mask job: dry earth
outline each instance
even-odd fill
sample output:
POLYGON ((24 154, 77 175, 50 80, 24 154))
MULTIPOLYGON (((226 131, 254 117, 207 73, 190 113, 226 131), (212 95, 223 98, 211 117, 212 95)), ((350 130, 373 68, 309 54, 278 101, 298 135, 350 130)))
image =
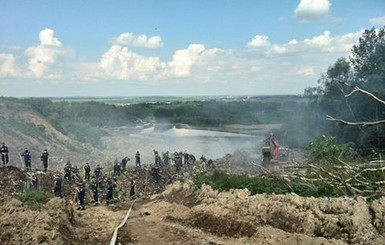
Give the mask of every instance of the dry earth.
MULTIPOLYGON (((385 218, 385 197, 369 204, 363 198, 305 198, 295 195, 259 195, 251 196, 247 190, 233 190, 229 192, 219 193, 207 186, 197 189, 187 180, 182 183, 178 181, 169 186, 162 193, 138 198, 134 204, 133 209, 125 226, 119 230, 118 239, 119 244, 289 244, 324 244, 384 244, 385 218)), ((1 175, 0 210, 0 244, 18 245, 23 244, 109 244, 115 227, 122 221, 132 202, 123 194, 114 205, 108 206, 103 203, 99 206, 88 205, 85 211, 77 211, 69 193, 66 198, 54 198, 44 205, 26 205, 12 197, 12 193, 18 193, 20 188, 13 178, 25 179, 25 173, 14 168, 13 172, 0 171, 1 175), (13 188, 7 188, 13 181, 17 184, 13 188)), ((51 177, 48 173, 45 180, 41 174, 42 181, 48 184, 51 177)), ((123 184, 125 175, 118 177, 117 182, 123 184)))

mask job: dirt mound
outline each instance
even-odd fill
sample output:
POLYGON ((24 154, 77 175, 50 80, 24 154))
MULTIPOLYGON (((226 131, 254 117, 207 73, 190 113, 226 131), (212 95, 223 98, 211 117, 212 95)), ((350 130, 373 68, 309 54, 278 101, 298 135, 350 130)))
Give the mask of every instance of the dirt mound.
POLYGON ((208 213, 195 213, 191 218, 187 219, 184 223, 191 226, 198 228, 216 235, 222 236, 237 237, 241 237, 245 236, 250 237, 256 232, 256 227, 254 224, 235 219, 234 217, 229 216, 221 216, 215 215, 208 213))
POLYGON ((69 234, 72 232, 62 232, 64 228, 68 230, 73 220, 73 211, 68 206, 64 205, 64 200, 55 198, 43 206, 36 206, 32 208, 27 206, 15 199, 11 199, 7 204, 0 207, 0 217, 1 215, 0 225, 2 232, 0 236, 0 243, 3 244, 55 244, 67 244, 75 238, 69 234))
POLYGON ((328 242, 324 244, 382 244, 385 240, 383 233, 385 219, 384 214, 384 198, 369 204, 362 198, 306 198, 295 195, 259 195, 251 196, 247 190, 233 190, 229 192, 219 193, 213 190, 208 186, 203 186, 202 190, 197 190, 187 183, 175 183, 160 196, 142 207, 141 212, 159 216, 163 219, 173 222, 198 228, 216 236, 239 237, 248 237, 252 240, 259 229, 267 226, 281 231, 285 234, 301 234, 308 239, 321 239, 328 242), (189 197, 193 195, 197 196, 198 201, 193 205, 186 206, 180 201, 184 196, 189 197))

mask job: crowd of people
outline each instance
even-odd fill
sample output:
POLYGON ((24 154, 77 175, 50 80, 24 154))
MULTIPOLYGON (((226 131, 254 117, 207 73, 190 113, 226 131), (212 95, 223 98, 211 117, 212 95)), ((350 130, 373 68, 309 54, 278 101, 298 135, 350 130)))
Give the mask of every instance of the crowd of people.
MULTIPOLYGON (((93 205, 99 205, 101 200, 100 196, 101 191, 105 191, 105 202, 108 206, 113 203, 115 199, 115 190, 117 186, 115 177, 116 177, 127 171, 130 158, 126 155, 121 161, 115 160, 112 167, 113 177, 103 173, 103 168, 98 164, 93 168, 88 161, 81 169, 67 161, 64 166, 63 173, 54 173, 53 194, 58 197, 63 197, 63 188, 65 185, 69 186, 73 189, 75 200, 78 205, 78 210, 84 210, 86 206, 85 200, 88 189, 91 193, 93 205)), ((172 153, 168 151, 159 154, 157 150, 153 150, 154 158, 154 162, 150 164, 152 177, 155 182, 159 182, 161 178, 161 172, 162 168, 174 167, 176 172, 180 171, 183 165, 191 165, 195 164, 196 160, 195 156, 186 152, 176 151, 172 153)), ((26 184, 26 189, 38 189, 39 185, 38 177, 32 169, 32 158, 29 149, 26 147, 23 152, 18 154, 24 165, 25 170, 30 177, 26 184)), ((136 183, 133 174, 128 174, 128 180, 129 185, 128 194, 131 199, 136 199, 136 183)), ((9 163, 9 150, 3 141, 0 148, 1 158, 3 163, 3 167, 7 167, 9 163)), ((47 149, 44 149, 40 156, 42 163, 42 168, 44 173, 48 173, 49 154, 47 149)), ((137 170, 142 168, 140 152, 138 151, 134 154, 135 160, 135 169, 137 170)), ((210 167, 213 162, 207 159, 202 155, 199 161, 203 164, 210 167)))

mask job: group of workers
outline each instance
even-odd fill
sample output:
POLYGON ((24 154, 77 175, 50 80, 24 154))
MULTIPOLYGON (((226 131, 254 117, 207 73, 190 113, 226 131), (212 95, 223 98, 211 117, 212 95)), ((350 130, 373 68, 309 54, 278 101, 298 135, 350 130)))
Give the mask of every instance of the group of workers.
MULTIPOLYGON (((32 169, 32 157, 30 152, 27 147, 26 147, 22 153, 19 152, 18 154, 25 167, 26 171, 31 171, 32 169)), ((3 164, 3 168, 7 166, 9 162, 9 148, 5 145, 4 141, 1 145, 0 149, 1 159, 3 164)), ((44 150, 40 156, 40 158, 43 164, 43 171, 47 173, 48 168, 48 164, 49 154, 46 148, 44 150)))
MULTIPOLYGON (((117 186, 114 179, 110 178, 106 179, 102 172, 102 168, 98 163, 92 172, 91 167, 88 161, 83 167, 83 176, 80 175, 80 170, 76 165, 72 165, 69 160, 65 165, 63 174, 55 174, 53 191, 56 197, 63 197, 63 188, 65 184, 76 187, 74 189, 78 209, 85 210, 85 199, 88 187, 91 192, 94 205, 98 205, 100 202, 99 194, 100 190, 106 190, 105 200, 107 204, 112 204, 114 199, 114 191, 117 186)), ((157 183, 161 178, 160 174, 161 168, 173 164, 178 172, 184 164, 194 164, 196 160, 194 155, 175 150, 175 153, 163 152, 160 155, 157 150, 153 150, 154 156, 154 164, 152 164, 151 174, 157 183)), ((17 154, 24 165, 24 167, 30 177, 26 184, 26 189, 38 189, 38 185, 39 181, 35 171, 32 171, 32 158, 31 153, 27 147, 23 152, 17 154)), ((130 160, 129 156, 125 156, 120 162, 116 160, 113 166, 113 172, 115 176, 119 176, 126 168, 130 160)), ((0 148, 1 159, 4 167, 7 167, 9 162, 9 150, 3 141, 0 148)), ((40 156, 43 166, 43 172, 48 172, 49 155, 48 150, 44 149, 40 156)), ((136 183, 132 175, 129 179, 130 186, 128 192, 131 199, 135 199, 136 195, 136 183)), ((138 150, 134 155, 136 169, 141 169, 141 156, 138 150)), ((200 159, 202 163, 206 163, 206 159, 203 155, 200 159)))

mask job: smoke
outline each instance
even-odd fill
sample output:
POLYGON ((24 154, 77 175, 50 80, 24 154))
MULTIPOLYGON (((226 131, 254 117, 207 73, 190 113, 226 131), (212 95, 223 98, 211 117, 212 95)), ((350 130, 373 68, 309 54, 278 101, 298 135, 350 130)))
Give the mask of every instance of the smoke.
POLYGON ((260 152, 260 146, 264 139, 262 136, 255 136, 206 130, 198 130, 186 128, 166 127, 148 127, 138 132, 122 131, 117 135, 113 137, 109 137, 105 139, 110 148, 121 152, 115 152, 115 154, 119 154, 123 157, 127 155, 131 160, 132 165, 134 162, 134 154, 139 150, 143 164, 153 163, 154 159, 153 150, 157 150, 159 153, 168 152, 172 153, 175 151, 182 152, 186 152, 190 154, 194 154, 197 159, 203 155, 209 159, 217 159, 241 150, 256 158, 260 152))

